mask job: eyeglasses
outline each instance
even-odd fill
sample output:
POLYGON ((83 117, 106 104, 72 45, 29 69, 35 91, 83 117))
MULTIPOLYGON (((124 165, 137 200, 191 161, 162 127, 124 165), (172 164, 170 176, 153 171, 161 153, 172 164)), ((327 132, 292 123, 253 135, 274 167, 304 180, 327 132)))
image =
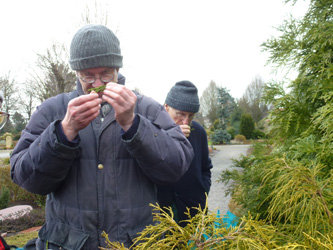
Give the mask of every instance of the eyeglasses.
POLYGON ((177 111, 175 113, 177 118, 182 120, 186 120, 184 119, 188 118, 188 120, 192 120, 194 118, 195 114, 187 114, 177 111))
POLYGON ((90 84, 94 83, 97 79, 99 79, 104 83, 108 83, 112 81, 115 77, 115 75, 111 73, 106 73, 102 75, 101 74, 99 78, 97 78, 93 75, 83 75, 83 77, 79 71, 79 78, 84 82, 90 84))
POLYGON ((8 113, 2 112, 0 110, 0 130, 3 128, 9 118, 10 115, 8 113))

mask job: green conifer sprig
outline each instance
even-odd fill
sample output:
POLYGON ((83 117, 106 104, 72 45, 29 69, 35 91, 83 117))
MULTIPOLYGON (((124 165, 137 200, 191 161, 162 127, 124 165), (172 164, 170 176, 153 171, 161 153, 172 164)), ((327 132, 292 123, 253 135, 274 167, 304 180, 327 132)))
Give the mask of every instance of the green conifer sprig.
POLYGON ((103 85, 98 87, 88 89, 88 91, 95 91, 96 93, 103 92, 105 90, 106 86, 107 85, 103 85))

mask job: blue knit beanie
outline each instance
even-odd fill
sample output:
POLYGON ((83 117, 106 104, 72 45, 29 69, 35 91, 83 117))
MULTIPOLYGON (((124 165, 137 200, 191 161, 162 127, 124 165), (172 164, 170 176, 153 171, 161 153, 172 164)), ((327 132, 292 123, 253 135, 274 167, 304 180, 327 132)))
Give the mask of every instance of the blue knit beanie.
POLYGON ((81 70, 93 68, 103 67, 122 68, 122 58, 119 41, 112 31, 103 25, 98 25, 90 24, 83 27, 77 31, 72 40, 70 47, 70 58, 69 62, 72 69, 75 70, 81 70))
POLYGON ((165 103, 171 107, 178 110, 183 111, 197 113, 199 110, 200 105, 198 95, 198 91, 195 85, 189 81, 181 81, 179 82, 178 82, 172 87, 167 96, 165 103))

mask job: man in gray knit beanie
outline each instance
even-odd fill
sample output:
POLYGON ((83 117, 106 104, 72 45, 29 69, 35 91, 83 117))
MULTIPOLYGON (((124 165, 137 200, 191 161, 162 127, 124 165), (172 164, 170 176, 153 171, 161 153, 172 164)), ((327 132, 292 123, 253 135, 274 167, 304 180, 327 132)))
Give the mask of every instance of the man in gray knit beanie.
POLYGON ((125 78, 118 71, 123 66, 119 40, 111 30, 104 26, 90 24, 79 29, 74 36, 70 48, 70 65, 77 75, 77 89, 70 93, 63 93, 44 101, 34 113, 21 135, 21 139, 16 145, 11 155, 11 176, 14 182, 30 192, 48 196, 46 203, 46 219, 34 246, 23 248, 27 249, 99 249, 108 247, 103 232, 107 234, 110 241, 122 243, 126 248, 130 248, 141 231, 153 223, 153 212, 150 204, 157 204, 156 183, 171 183, 180 178, 188 169, 193 157, 193 149, 181 130, 172 120, 161 104, 148 97, 136 94, 125 86, 125 78))
POLYGON ((69 62, 72 69, 75 70, 82 70, 101 67, 120 68, 122 67, 122 58, 119 41, 112 31, 106 27, 102 25, 87 25, 77 31, 72 40, 70 48, 70 58, 69 62))
POLYGON ((161 207, 171 207, 173 211, 175 220, 182 226, 186 225, 185 220, 189 219, 185 213, 190 209, 191 217, 195 216, 198 210, 194 208, 201 206, 202 210, 206 205, 206 194, 208 195, 211 184, 211 168, 213 167, 209 155, 207 136, 205 129, 198 123, 193 121, 194 115, 199 111, 200 103, 199 105, 198 91, 195 85, 189 81, 180 81, 173 86, 167 95, 165 103, 165 108, 169 115, 180 128, 191 144, 195 155, 187 172, 181 179, 173 184, 167 185, 157 185, 158 196, 158 200, 161 207))
POLYGON ((180 81, 175 84, 171 89, 167 95, 165 103, 170 106, 176 109, 189 112, 196 113, 199 111, 200 103, 199 105, 198 91, 195 85, 189 81, 180 81))
POLYGON ((195 85, 189 81, 180 81, 175 84, 171 89, 167 95, 165 103, 165 109, 173 119, 181 128, 185 136, 188 137, 191 131, 189 126, 193 119, 195 114, 199 111, 200 103, 199 105, 198 91, 195 85))

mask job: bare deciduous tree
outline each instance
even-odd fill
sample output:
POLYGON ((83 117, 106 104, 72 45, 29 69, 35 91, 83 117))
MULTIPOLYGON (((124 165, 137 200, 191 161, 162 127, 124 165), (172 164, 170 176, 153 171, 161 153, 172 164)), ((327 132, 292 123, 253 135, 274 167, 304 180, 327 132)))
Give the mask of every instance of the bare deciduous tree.
POLYGON ((8 73, 2 76, 0 76, 0 90, 2 90, 4 97, 4 101, 2 107, 3 110, 8 113, 13 113, 17 107, 17 103, 19 98, 18 92, 17 83, 14 79, 11 78, 10 73, 9 71, 8 73))
POLYGON ((217 118, 218 120, 218 112, 217 114, 218 106, 218 101, 217 103, 218 95, 218 89, 215 82, 211 81, 208 87, 204 90, 202 95, 200 99, 200 113, 201 111, 203 117, 205 117, 208 121, 211 126, 217 118))
POLYGON ((238 100, 238 105, 245 111, 251 114, 255 122, 258 122, 267 116, 268 110, 268 108, 262 98, 263 97, 265 84, 262 78, 258 75, 257 75, 254 80, 250 83, 246 89, 244 94, 243 97, 238 100))
POLYGON ((202 111, 201 113, 200 111, 196 113, 194 117, 194 121, 198 122, 199 123, 204 127, 205 127, 205 119, 202 114, 202 111))
POLYGON ((51 97, 61 93, 68 92, 72 91, 75 87, 75 83, 76 77, 75 73, 70 69, 68 62, 68 53, 64 45, 58 43, 54 43, 50 49, 47 49, 45 54, 37 54, 37 61, 36 65, 37 70, 33 70, 32 78, 30 81, 32 84, 33 93, 37 99, 41 102, 51 97))
POLYGON ((107 2, 101 3, 97 3, 99 2, 95 1, 90 5, 86 4, 85 6, 85 10, 83 11, 81 15, 81 19, 78 24, 80 25, 78 26, 83 26, 89 24, 96 23, 108 26, 109 22, 108 17, 108 4, 107 2))
POLYGON ((40 101, 37 101, 37 99, 33 89, 29 86, 32 86, 32 84, 28 82, 24 85, 25 87, 23 88, 24 92, 24 98, 21 98, 19 101, 20 106, 22 110, 26 115, 25 118, 27 118, 29 121, 34 110, 40 101))
MULTIPOLYGON (((109 3, 108 1, 104 2, 99 2, 95 0, 95 1, 90 4, 86 3, 84 11, 82 12, 80 21, 78 22, 78 26, 81 27, 88 24, 101 24, 111 28, 111 24, 108 14, 109 16, 110 10, 109 3)), ((116 35, 118 32, 118 28, 113 28, 112 30, 116 35)))

